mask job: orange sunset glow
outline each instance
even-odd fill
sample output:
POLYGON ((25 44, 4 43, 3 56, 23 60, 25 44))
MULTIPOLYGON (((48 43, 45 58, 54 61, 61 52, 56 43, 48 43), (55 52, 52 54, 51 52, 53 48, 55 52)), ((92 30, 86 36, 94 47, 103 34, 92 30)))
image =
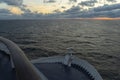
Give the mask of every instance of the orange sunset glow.
POLYGON ((120 17, 116 18, 104 17, 95 17, 97 18, 93 18, 91 19, 100 20, 120 20, 120 17))

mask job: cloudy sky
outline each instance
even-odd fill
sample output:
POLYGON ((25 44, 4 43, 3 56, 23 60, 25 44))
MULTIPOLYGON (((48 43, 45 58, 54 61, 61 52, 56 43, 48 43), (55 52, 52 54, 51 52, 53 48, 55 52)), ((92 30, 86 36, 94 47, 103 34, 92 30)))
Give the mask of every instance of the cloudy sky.
POLYGON ((0 0, 0 19, 35 19, 52 18, 85 18, 102 17, 111 17, 113 18, 120 17, 120 0, 0 0))

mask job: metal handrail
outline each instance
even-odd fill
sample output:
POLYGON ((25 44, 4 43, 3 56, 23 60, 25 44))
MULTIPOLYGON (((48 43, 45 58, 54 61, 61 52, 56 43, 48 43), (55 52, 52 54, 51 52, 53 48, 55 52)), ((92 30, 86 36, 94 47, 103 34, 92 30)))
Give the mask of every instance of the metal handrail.
POLYGON ((5 38, 1 37, 0 36, 0 41, 4 43, 7 47, 9 50, 11 54, 11 55, 15 68, 18 80, 42 80, 42 79, 39 73, 34 66, 34 64, 33 66, 25 55, 23 51, 13 42, 5 38))

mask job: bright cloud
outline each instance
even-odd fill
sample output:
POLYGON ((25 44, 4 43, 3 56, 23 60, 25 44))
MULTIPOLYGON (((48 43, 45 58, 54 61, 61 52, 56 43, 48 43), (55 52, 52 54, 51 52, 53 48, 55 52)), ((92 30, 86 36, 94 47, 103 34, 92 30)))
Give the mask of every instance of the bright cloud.
POLYGON ((29 2, 27 1, 29 0, 25 0, 23 4, 27 6, 25 8, 30 10, 31 12, 35 12, 40 13, 47 14, 51 13, 50 14, 54 12, 55 10, 59 10, 60 12, 64 12, 63 11, 70 8, 73 4, 69 5, 70 4, 66 4, 70 1, 55 0, 37 0, 29 2), (66 7, 67 8, 62 8, 62 6, 66 7))
POLYGON ((50 6, 37 6, 33 5, 31 6, 27 6, 26 9, 28 9, 32 12, 35 13, 33 12, 46 14, 52 13, 52 12, 54 9, 54 7, 50 6))
POLYGON ((19 7, 12 7, 12 6, 7 9, 12 13, 16 15, 20 15, 24 13, 19 7))

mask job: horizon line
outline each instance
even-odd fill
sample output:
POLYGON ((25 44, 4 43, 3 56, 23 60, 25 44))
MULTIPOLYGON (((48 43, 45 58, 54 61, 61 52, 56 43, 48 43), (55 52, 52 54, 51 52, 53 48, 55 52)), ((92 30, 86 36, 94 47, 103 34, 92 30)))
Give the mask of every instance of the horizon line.
POLYGON ((0 19, 1 20, 41 20, 54 19, 74 19, 87 20, 120 20, 120 17, 110 18, 112 17, 95 17, 91 18, 87 17, 89 18, 22 18, 24 19, 20 18, 12 18, 4 19, 0 19))

